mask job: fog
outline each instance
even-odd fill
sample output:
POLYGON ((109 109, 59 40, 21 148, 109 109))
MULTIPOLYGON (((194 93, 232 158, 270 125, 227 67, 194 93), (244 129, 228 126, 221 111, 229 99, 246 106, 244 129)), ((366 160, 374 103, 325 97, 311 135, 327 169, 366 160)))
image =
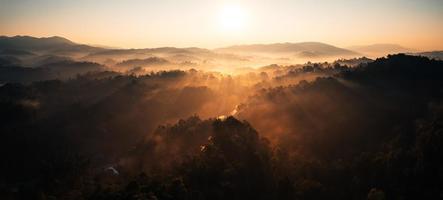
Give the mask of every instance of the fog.
MULTIPOLYGON (((276 62, 281 44, 277 46, 275 57, 269 58, 255 53, 269 47, 254 47, 252 53, 237 55, 234 47, 218 50, 164 48, 158 49, 119 50, 88 48, 82 47, 79 54, 76 48, 44 50, 2 51, 0 98, 0 131, 1 135, 0 196, 9 199, 232 199, 357 199, 374 198, 433 199, 441 194, 441 138, 443 61, 424 57, 401 54, 389 55, 374 60, 358 56, 346 59, 340 55, 334 61, 308 62, 296 62, 286 59, 283 63, 276 62)), ((252 47, 240 47, 240 51, 247 51, 252 47)))

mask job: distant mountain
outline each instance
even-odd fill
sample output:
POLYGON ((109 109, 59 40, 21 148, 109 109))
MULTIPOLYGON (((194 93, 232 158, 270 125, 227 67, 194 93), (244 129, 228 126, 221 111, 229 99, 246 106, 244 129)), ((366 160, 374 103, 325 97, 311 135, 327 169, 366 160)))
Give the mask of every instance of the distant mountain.
POLYGON ((136 66, 151 65, 153 60, 144 60, 147 58, 157 57, 165 60, 171 63, 183 63, 184 65, 200 63, 204 65, 220 66, 220 62, 224 64, 231 62, 235 62, 237 64, 240 62, 248 62, 248 59, 238 55, 221 53, 215 52, 215 51, 202 48, 194 48, 196 47, 188 48, 163 47, 159 48, 131 49, 109 49, 89 54, 79 59, 84 60, 102 63, 103 64, 126 66, 130 65, 131 67, 136 66), (112 60, 116 62, 108 62, 112 60))
POLYGON ((166 47, 163 47, 159 48, 155 48, 133 49, 109 49, 94 53, 90 54, 88 57, 110 56, 124 56, 138 54, 209 54, 213 53, 209 50, 200 48, 184 48, 166 47))
POLYGON ((424 52, 414 53, 411 55, 416 55, 423 56, 433 59, 443 60, 443 51, 430 51, 428 52, 424 52))
POLYGON ((380 57, 385 56, 389 54, 406 53, 414 51, 414 50, 401 46, 397 44, 374 44, 370 45, 366 45, 352 46, 347 48, 357 52, 358 52, 366 56, 373 57, 380 57))
POLYGON ((47 37, 39 38, 27 36, 16 36, 10 37, 4 36, 0 36, 0 52, 13 52, 15 53, 20 52, 39 53, 37 52, 50 53, 90 53, 104 50, 102 48, 94 47, 86 45, 77 44, 67 39, 60 37, 56 36, 52 37, 47 37))
POLYGON ((264 44, 239 45, 222 48, 217 49, 214 51, 224 53, 245 54, 249 53, 258 54, 280 54, 296 56, 301 57, 318 57, 325 56, 323 57, 340 56, 358 56, 359 54, 355 52, 345 49, 336 47, 328 44, 317 42, 304 42, 302 43, 286 43, 264 44))

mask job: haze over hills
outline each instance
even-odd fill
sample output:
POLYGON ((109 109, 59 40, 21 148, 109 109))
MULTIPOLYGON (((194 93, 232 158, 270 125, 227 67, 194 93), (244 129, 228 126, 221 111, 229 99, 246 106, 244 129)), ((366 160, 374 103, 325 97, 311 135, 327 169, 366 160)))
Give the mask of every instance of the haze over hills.
POLYGON ((0 36, 0 44, 1 44, 0 48, 5 49, 23 49, 42 50, 45 48, 51 48, 63 46, 67 46, 71 45, 72 46, 76 45, 75 43, 65 38, 57 36, 47 37, 38 38, 29 36, 16 36, 10 37, 4 36, 0 36))
POLYGON ((382 0, 360 1, 338 0, 216 0, 157 1, 151 0, 79 0, 0 0, 0 200, 287 200, 424 200, 443 199, 443 60, 443 11, 443 0, 382 0))
POLYGON ((239 45, 221 48, 215 50, 219 52, 249 54, 247 53, 260 54, 268 54, 266 55, 275 54, 280 54, 285 55, 307 57, 318 57, 322 56, 326 57, 333 56, 357 56, 361 54, 345 49, 336 47, 328 44, 317 42, 302 42, 300 43, 286 43, 264 44, 239 45))
POLYGON ((397 44, 385 44, 379 43, 381 44, 364 45, 360 45, 348 47, 348 49, 350 49, 354 51, 359 52, 367 56, 375 58, 376 57, 384 56, 389 54, 406 53, 410 53, 415 51, 397 44))
POLYGON ((57 36, 49 37, 38 38, 29 36, 14 36, 12 37, 0 36, 0 51, 14 50, 23 51, 29 51, 39 53, 50 53, 65 54, 74 55, 75 53, 86 54, 103 50, 102 48, 94 47, 86 45, 80 44, 75 43, 65 38, 57 36))
POLYGON ((100 68, 89 63, 63 61, 66 67, 50 64, 46 67, 26 68, 1 66, 0 70, 13 68, 10 74, 0 71, 0 78, 18 76, 22 80, 37 80, 28 84, 8 82, 0 87, 0 150, 0 192, 0 199, 118 199, 173 199, 232 200, 255 199, 259 200, 324 199, 359 199, 378 200, 397 196, 405 200, 425 199, 437 199, 441 195, 442 169, 443 79, 443 62, 422 57, 400 54, 374 60, 364 59, 341 60, 335 63, 310 63, 288 66, 274 65, 244 74, 227 74, 202 70, 173 70, 141 74, 110 72, 92 72, 61 81, 53 79, 73 68, 100 68), (38 81, 36 77, 46 76, 52 80, 38 81), (351 63, 364 63, 351 67, 351 63))
POLYGON ((388 54, 403 53, 410 53, 414 50, 395 44, 380 44, 352 46, 347 49, 319 42, 282 43, 264 44, 237 45, 213 49, 214 50, 193 47, 189 48, 164 47, 158 48, 128 49, 104 48, 75 43, 65 38, 58 36, 39 38, 28 36, 16 36, 10 37, 4 36, 0 36, 0 51, 1 55, 23 56, 28 56, 34 54, 53 54, 59 56, 71 56, 76 58, 91 61, 98 60, 102 61, 119 57, 125 59, 117 59, 116 62, 121 62, 127 59, 144 59, 154 56, 174 58, 181 58, 180 62, 186 61, 193 62, 201 60, 222 59, 230 60, 234 59, 246 61, 248 57, 255 56, 284 58, 288 59, 297 58, 302 61, 311 59, 322 58, 349 58, 363 56, 375 57, 384 56, 388 54))
MULTIPOLYGON (((305 63, 309 61, 316 62, 331 62, 341 59, 349 59, 366 56, 373 58, 401 52, 410 52, 412 51, 399 45, 389 44, 379 44, 364 46, 354 46, 350 50, 319 42, 283 43, 238 45, 214 49, 196 48, 198 47, 184 48, 169 47, 134 49, 111 49, 80 44, 58 36, 39 38, 28 36, 0 36, 0 64, 4 66, 39 67, 45 68, 45 65, 58 66, 69 64, 69 69, 75 69, 75 62, 97 63, 102 66, 96 69, 108 69, 122 72, 137 67, 141 67, 147 70, 188 69, 193 68, 227 72, 234 72, 240 70, 257 68, 273 64, 288 65, 305 63)), ((435 59, 442 58, 438 52, 428 52, 422 54, 418 53, 414 55, 428 56, 435 59)))
POLYGON ((424 52, 414 53, 411 55, 416 55, 423 56, 433 59, 443 60, 443 51, 430 51, 428 52, 424 52))

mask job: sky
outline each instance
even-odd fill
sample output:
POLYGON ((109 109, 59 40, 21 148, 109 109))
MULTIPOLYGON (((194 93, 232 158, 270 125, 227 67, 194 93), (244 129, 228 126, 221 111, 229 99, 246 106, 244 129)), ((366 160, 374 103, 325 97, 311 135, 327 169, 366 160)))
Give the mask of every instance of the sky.
POLYGON ((214 48, 240 44, 295 42, 313 41, 323 42, 342 47, 380 43, 393 43, 417 50, 443 50, 443 0, 253 0, 146 0, 0 0, 0 36, 29 35, 37 37, 61 36, 79 43, 101 45, 110 47, 133 48, 160 47, 165 46, 214 48))

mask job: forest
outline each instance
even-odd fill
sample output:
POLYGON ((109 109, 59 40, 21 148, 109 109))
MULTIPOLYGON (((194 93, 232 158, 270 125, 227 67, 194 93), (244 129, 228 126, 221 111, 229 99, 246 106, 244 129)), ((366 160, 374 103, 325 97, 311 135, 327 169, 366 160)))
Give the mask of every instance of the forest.
POLYGON ((64 78, 51 76, 46 80, 4 80, 0 88, 0 189, 0 199, 135 199, 140 200, 189 199, 365 199, 372 200, 395 199, 441 199, 443 195, 443 61, 413 55, 395 54, 373 60, 367 59, 341 60, 331 63, 307 63, 303 65, 269 65, 250 72, 232 75, 207 70, 185 69, 150 72, 129 71, 123 72, 99 70, 64 78))

